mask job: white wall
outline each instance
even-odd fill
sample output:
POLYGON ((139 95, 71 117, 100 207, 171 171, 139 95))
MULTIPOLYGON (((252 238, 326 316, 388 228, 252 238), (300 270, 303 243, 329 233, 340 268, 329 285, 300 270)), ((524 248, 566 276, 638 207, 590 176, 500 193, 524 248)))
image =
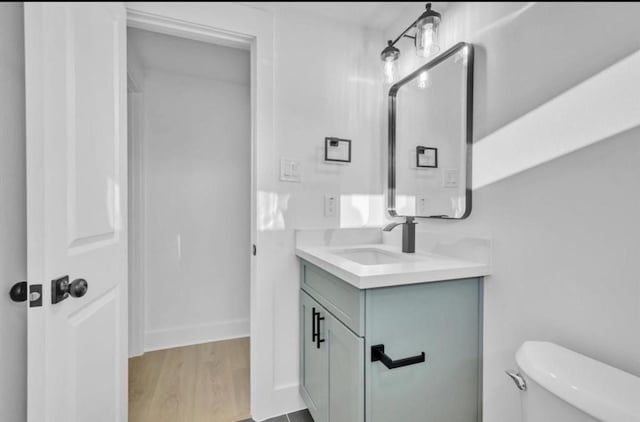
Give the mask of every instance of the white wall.
POLYGON ((0 126, 2 135, 0 141, 0 237, 0 405, 3 421, 19 421, 26 420, 26 302, 14 303, 9 298, 8 292, 13 284, 26 279, 26 215, 25 144, 23 12, 21 4, 0 4, 0 90, 0 126))
MULTIPOLYGON (((610 127, 611 137, 585 148, 475 190, 472 216, 464 222, 420 221, 419 230, 432 230, 492 233, 494 247, 493 274, 485 283, 484 363, 484 420, 490 422, 518 422, 520 409, 517 390, 502 371, 515 367, 514 354, 520 344, 527 339, 554 341, 640 376, 640 283, 636 262, 640 252, 639 198, 640 180, 640 128, 610 127)), ((476 44, 475 140, 481 142, 506 125, 512 124, 530 111, 542 109, 552 100, 568 96, 567 91, 639 49, 640 44, 635 17, 640 11, 640 4, 512 3, 450 3, 442 24, 444 48, 462 39, 476 44)), ((598 105, 595 95, 572 107, 577 111, 598 105)), ((605 126, 613 120, 606 108, 598 118, 605 126)), ((578 122, 568 135, 579 136, 581 126, 592 122, 578 122)), ((406 21, 420 12, 419 6, 407 13, 406 21)), ((528 139, 528 145, 535 149, 537 139, 528 139)), ((574 117, 570 108, 565 117, 569 121, 574 117)), ((410 53, 410 45, 405 44, 403 51, 410 53)), ((629 86, 630 92, 637 93, 637 87, 629 86)), ((529 135, 524 132, 512 142, 529 135)), ((406 58, 403 66, 411 68, 406 58)))
MULTIPOLYGON (((322 228, 381 224, 382 186, 380 130, 381 75, 378 71, 378 33, 357 27, 291 11, 283 7, 276 7, 272 9, 275 20, 275 133, 278 156, 300 160, 302 171, 302 183, 279 182, 277 172, 273 174, 275 190, 265 199, 274 205, 270 218, 262 221, 262 229, 269 232, 269 244, 260 244, 258 254, 266 254, 270 262, 274 287, 274 389, 289 390, 297 397, 299 358, 298 328, 299 310, 299 268, 294 252, 294 228, 322 228), (322 158, 325 135, 352 139, 352 163, 346 165, 324 164, 322 158), (334 217, 324 217, 324 194, 342 195, 343 212, 334 217)), ((294 406, 296 402, 291 401, 283 406, 294 406)))
POLYGON ((146 298, 145 351, 249 335, 250 181, 250 121, 249 52, 137 30, 129 30, 129 41, 140 55, 145 68, 142 89, 144 108, 143 153, 144 171, 145 247, 146 298))

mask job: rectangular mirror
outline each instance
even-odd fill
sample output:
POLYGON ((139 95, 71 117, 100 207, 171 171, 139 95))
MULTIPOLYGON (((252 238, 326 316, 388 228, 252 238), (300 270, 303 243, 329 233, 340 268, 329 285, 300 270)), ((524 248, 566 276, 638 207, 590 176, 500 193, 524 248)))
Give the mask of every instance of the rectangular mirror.
POLYGON ((471 159, 473 92, 473 45, 465 43, 459 43, 390 87, 389 97, 388 213, 392 216, 461 219, 465 218, 471 213, 471 159))

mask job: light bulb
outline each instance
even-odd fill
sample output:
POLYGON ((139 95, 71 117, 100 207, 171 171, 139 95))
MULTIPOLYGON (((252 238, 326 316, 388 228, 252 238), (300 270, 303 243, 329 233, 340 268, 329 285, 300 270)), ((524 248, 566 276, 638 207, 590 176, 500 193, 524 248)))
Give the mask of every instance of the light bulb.
POLYGON ((440 14, 430 9, 432 4, 428 3, 426 12, 421 16, 416 24, 416 34, 415 38, 416 52, 417 55, 423 57, 427 57, 439 53, 438 36, 438 29, 441 18, 440 14))
POLYGON ((383 63, 383 72, 384 78, 386 83, 393 83, 395 79, 396 75, 396 63, 400 55, 400 51, 394 46, 392 40, 388 40, 388 45, 381 51, 380 57, 383 63))
POLYGON ((389 84, 394 82, 396 77, 396 62, 394 61, 385 61, 383 64, 383 71, 385 82, 389 84))
POLYGON ((433 23, 426 23, 423 25, 418 27, 418 30, 416 36, 416 51, 417 55, 424 57, 428 57, 432 55, 439 53, 437 30, 433 23))

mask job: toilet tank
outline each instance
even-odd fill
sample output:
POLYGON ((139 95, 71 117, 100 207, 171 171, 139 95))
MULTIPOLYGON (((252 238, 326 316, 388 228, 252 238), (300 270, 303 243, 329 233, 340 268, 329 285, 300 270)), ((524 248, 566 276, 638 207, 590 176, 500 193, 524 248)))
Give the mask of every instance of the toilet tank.
POLYGON ((616 422, 640 422, 640 378, 552 343, 530 341, 523 344, 516 353, 516 360, 526 384, 526 390, 521 392, 523 417, 523 422, 589 422, 593 421, 616 422))

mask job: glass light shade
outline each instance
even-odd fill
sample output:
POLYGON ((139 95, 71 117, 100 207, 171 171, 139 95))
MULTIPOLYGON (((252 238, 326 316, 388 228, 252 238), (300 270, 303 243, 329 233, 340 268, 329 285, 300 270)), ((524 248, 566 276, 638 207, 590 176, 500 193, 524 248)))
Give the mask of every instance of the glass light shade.
POLYGON ((438 53, 440 49, 438 42, 438 30, 440 21, 440 17, 429 13, 429 10, 420 18, 416 24, 416 55, 423 57, 429 57, 438 53))
POLYGON ((383 63, 383 71, 384 79, 386 83, 392 83, 395 81, 397 72, 397 61, 400 55, 400 51, 391 44, 393 44, 390 39, 386 48, 382 51, 380 56, 383 63))
POLYGON ((389 84, 393 83, 396 79, 397 73, 397 69, 396 62, 394 61, 387 61, 383 62, 383 74, 385 82, 385 83, 389 84))

